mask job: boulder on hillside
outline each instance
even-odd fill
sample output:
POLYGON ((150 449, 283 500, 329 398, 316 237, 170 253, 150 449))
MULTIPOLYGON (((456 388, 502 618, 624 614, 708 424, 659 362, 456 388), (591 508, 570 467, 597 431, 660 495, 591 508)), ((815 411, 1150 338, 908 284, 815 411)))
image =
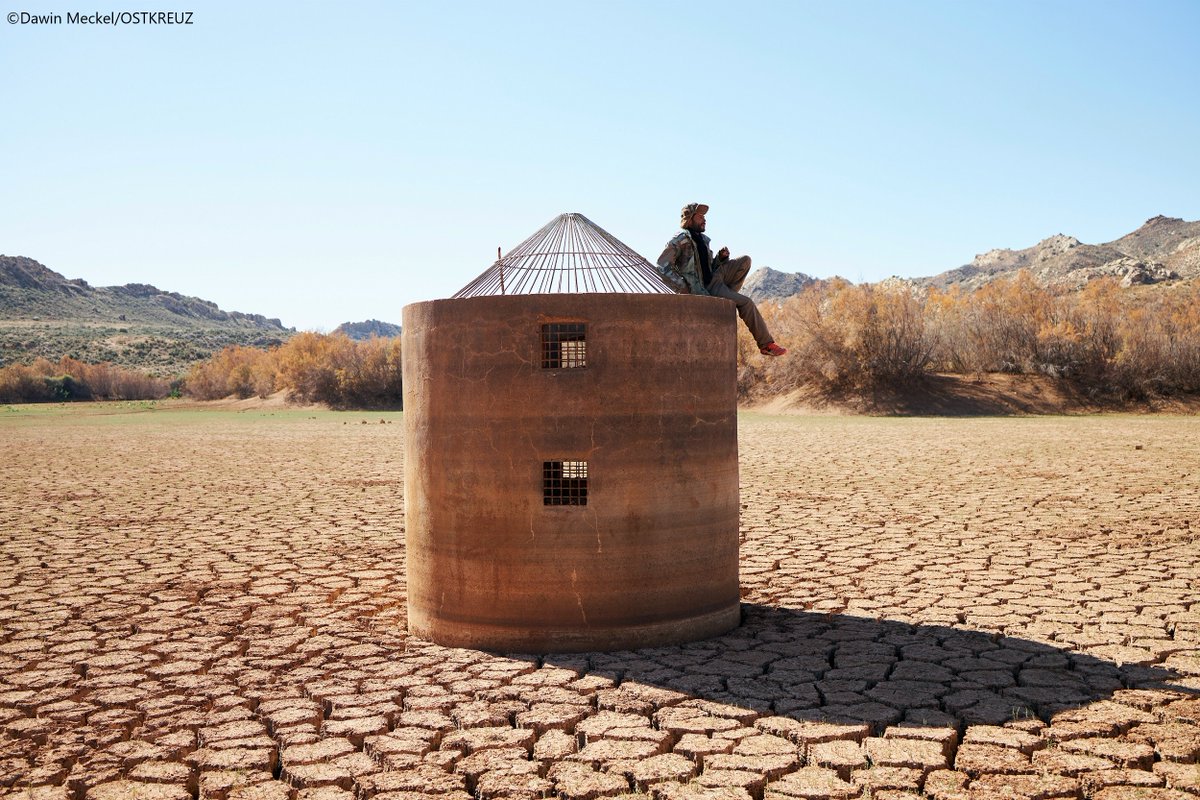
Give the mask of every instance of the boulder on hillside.
POLYGON ((1134 285, 1147 285, 1167 281, 1178 280, 1180 276, 1160 263, 1154 262, 1149 263, 1135 259, 1125 258, 1118 261, 1114 266, 1118 266, 1122 272, 1121 286, 1127 288, 1134 285))
POLYGON ((121 296, 139 298, 148 298, 157 296, 163 293, 155 286, 149 284, 135 283, 130 283, 120 286, 109 287, 110 291, 121 296))

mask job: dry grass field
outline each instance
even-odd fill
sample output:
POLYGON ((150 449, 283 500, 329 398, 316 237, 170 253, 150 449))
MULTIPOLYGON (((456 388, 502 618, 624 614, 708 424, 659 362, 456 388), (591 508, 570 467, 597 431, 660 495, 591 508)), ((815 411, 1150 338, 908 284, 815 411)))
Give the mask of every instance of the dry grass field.
POLYGON ((402 416, 263 407, 190 408, 149 403, 0 407, 0 797, 45 800, 384 800, 563 797, 755 798, 1002 799, 1195 800, 1200 786, 1200 418, 1153 416, 932 419, 743 415, 741 421, 743 626, 725 637, 680 647, 542 658, 441 648, 406 636, 402 416))

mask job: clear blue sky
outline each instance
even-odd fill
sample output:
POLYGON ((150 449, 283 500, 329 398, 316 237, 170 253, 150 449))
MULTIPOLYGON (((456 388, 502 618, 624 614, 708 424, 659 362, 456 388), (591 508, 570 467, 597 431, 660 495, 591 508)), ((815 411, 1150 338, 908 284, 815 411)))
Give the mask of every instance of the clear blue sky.
POLYGON ((580 211, 652 260, 675 229, 681 204, 706 201, 713 244, 753 255, 756 266, 860 280, 935 274, 994 247, 1024 248, 1060 231, 1088 242, 1110 241, 1157 214, 1200 219, 1200 0, 1123 2, 1054 0, 687 2, 224 2, 200 0, 103 3, 114 11, 191 10, 192 26, 67 25, 65 15, 82 7, 66 0, 0 0, 2 13, 62 14, 64 24, 0 24, 0 253, 33 257, 60 273, 99 285, 145 282, 314 330, 371 317, 399 323, 404 304, 450 295, 559 212, 580 211))

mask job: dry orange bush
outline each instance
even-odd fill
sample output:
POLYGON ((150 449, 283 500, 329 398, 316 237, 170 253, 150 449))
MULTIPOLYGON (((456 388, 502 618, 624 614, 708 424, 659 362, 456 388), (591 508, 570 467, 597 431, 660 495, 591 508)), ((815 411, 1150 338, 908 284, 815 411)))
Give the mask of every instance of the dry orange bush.
POLYGON ((1095 280, 1078 293, 1039 286, 1026 271, 1011 279, 994 281, 976 290, 924 290, 898 285, 854 286, 840 279, 818 284, 781 303, 764 303, 761 308, 777 339, 791 350, 786 358, 768 361, 758 357, 752 341, 742 332, 739 339, 739 391, 743 397, 777 395, 806 385, 831 395, 903 389, 932 372, 967 374, 997 372, 1042 374, 1061 379, 1094 396, 1134 399, 1200 392, 1200 285, 1172 289, 1128 290, 1109 279, 1095 280))
POLYGON ((173 390, 169 381, 107 363, 88 364, 66 356, 56 363, 42 357, 27 365, 18 364, 0 368, 0 402, 11 403, 97 399, 118 400, 159 399, 165 397, 173 390))
POLYGON ((276 352, 241 346, 228 346, 207 361, 194 365, 186 379, 185 385, 189 394, 200 399, 219 399, 233 395, 243 399, 253 396, 266 397, 275 391, 277 364, 276 352))
POLYGON ((329 404, 360 408, 400 407, 402 400, 402 385, 401 340, 397 338, 373 338, 362 342, 355 342, 353 347, 341 351, 336 374, 338 395, 329 404))
POLYGON ((15 364, 0 368, 0 403, 39 402, 54 400, 52 389, 44 380, 55 372, 54 366, 46 359, 40 358, 31 364, 15 364))
POLYGON ((401 340, 379 338, 358 342, 340 334, 330 335, 304 331, 279 347, 269 351, 243 347, 230 347, 192 369, 186 383, 187 393, 201 399, 215 399, 235 395, 241 397, 266 396, 277 390, 287 390, 290 399, 298 402, 324 403, 333 407, 375 408, 400 407, 402 400, 401 340))
POLYGON ((1079 292, 1057 291, 1036 285, 1024 272, 1010 281, 997 281, 971 294, 941 295, 931 304, 939 309, 939 358, 949 371, 1039 373, 1062 378, 1090 395, 1132 399, 1194 393, 1200 389, 1200 288, 1195 286, 1151 291, 1122 289, 1114 279, 1096 279, 1079 292))
POLYGON ((843 393, 905 386, 924 378, 934 349, 926 329, 925 296, 904 286, 856 286, 837 280, 811 288, 777 305, 765 305, 763 311, 776 338, 792 350, 787 357, 769 362, 754 361, 752 343, 744 338, 739 342, 739 353, 743 366, 738 375, 742 393, 772 394, 809 384, 829 393, 843 393))
POLYGON ((1013 280, 997 280, 971 292, 962 292, 956 287, 947 292, 931 291, 929 299, 930 322, 937 343, 935 362, 938 368, 948 372, 966 373, 999 372, 1022 373, 1035 372, 1042 360, 1040 332, 1053 330, 1061 316, 1056 297, 1037 283, 1023 270, 1013 280))
POLYGON ((1116 325, 1117 335, 1120 345, 1110 363, 1107 379, 1115 388, 1128 396, 1136 398, 1164 395, 1200 393, 1200 284, 1185 289, 1159 294, 1122 309, 1116 325))
POLYGON ((337 382, 336 373, 339 350, 344 352, 353 346, 353 342, 347 337, 304 332, 293 337, 277 351, 278 364, 277 381, 280 388, 288 391, 292 398, 302 402, 328 402, 328 398, 337 397, 337 382))

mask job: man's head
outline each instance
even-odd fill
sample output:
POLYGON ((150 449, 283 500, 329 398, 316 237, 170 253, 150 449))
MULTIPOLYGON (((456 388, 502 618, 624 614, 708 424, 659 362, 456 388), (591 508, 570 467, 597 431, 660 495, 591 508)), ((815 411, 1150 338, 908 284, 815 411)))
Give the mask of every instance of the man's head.
POLYGON ((680 223, 682 228, 704 231, 706 226, 706 214, 709 209, 708 205, 700 203, 690 203, 681 208, 681 218, 680 223))

